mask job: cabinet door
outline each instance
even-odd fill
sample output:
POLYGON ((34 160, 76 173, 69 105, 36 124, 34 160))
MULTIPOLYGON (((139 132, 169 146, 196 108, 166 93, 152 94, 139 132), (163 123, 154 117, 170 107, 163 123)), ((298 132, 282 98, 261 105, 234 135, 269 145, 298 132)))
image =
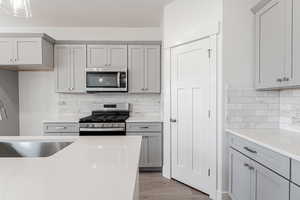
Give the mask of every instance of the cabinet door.
POLYGON ((42 42, 41 38, 19 38, 14 40, 15 47, 14 50, 14 64, 21 65, 26 65, 43 64, 42 55, 42 42))
POLYGON ((0 41, 0 65, 12 65, 13 63, 13 40, 9 38, 1 38, 0 41))
POLYGON ((155 45, 151 46, 145 46, 145 73, 144 77, 145 77, 144 83, 145 87, 145 92, 148 93, 160 93, 161 72, 161 65, 160 46, 158 45, 155 45))
POLYGON ((150 167, 162 167, 162 138, 161 133, 151 133, 148 137, 148 158, 147 166, 150 167))
POLYGON ((142 139, 141 149, 140 158, 139 167, 147 167, 148 165, 148 136, 143 136, 142 139))
POLYGON ((87 48, 87 54, 88 58, 87 67, 90 68, 96 68, 107 67, 108 65, 108 52, 107 45, 88 45, 87 48))
POLYGON ((145 59, 144 46, 140 45, 130 45, 129 47, 128 45, 129 57, 129 68, 129 92, 132 93, 142 93, 144 92, 145 84, 145 59))
POLYGON ((278 175, 272 171, 264 167, 257 163, 256 162, 254 167, 255 169, 256 184, 255 189, 255 200, 289 200, 289 181, 278 175))
POLYGON ((108 48, 108 61, 107 65, 110 67, 119 67, 123 68, 127 67, 127 45, 109 45, 108 48))
POLYGON ((285 0, 272 0, 261 10, 256 14, 257 46, 257 88, 269 88, 278 87, 282 86, 283 82, 281 81, 284 77, 286 61, 286 48, 287 44, 286 29, 286 5, 285 0))
POLYGON ((70 46, 66 45, 56 45, 55 48, 55 62, 56 82, 56 91, 58 92, 67 93, 65 92, 70 92, 71 84, 71 77, 70 79, 71 72, 70 74, 71 68, 71 51, 70 46))
POLYGON ((290 200, 299 200, 300 196, 300 187, 297 186, 293 184, 291 184, 291 196, 290 200))
POLYGON ((291 73, 291 79, 290 84, 294 86, 296 85, 299 86, 300 84, 300 40, 300 1, 298 0, 291 0, 293 5, 293 29, 293 42, 293 61, 291 73))
POLYGON ((251 162, 250 159, 249 159, 238 152, 232 149, 230 149, 230 191, 232 199, 233 200, 253 200, 253 187, 254 179, 252 171, 249 168, 251 162))
POLYGON ((71 72, 70 70, 71 76, 70 74, 71 80, 71 92, 76 93, 82 93, 86 91, 86 76, 85 72, 86 66, 86 46, 84 45, 75 45, 71 47, 71 72))

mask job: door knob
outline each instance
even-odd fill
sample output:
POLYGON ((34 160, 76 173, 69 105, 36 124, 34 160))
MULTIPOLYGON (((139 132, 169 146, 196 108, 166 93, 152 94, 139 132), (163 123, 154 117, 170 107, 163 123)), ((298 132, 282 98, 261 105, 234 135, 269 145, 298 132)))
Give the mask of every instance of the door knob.
POLYGON ((172 123, 176 123, 178 121, 175 119, 171 118, 170 121, 172 123))

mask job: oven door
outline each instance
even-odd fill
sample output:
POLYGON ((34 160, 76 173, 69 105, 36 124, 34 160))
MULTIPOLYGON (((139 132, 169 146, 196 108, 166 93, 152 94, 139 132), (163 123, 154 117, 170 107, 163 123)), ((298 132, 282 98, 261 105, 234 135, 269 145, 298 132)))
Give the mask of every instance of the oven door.
POLYGON ((124 128, 80 128, 80 136, 125 136, 126 134, 126 129, 124 128))
POLYGON ((94 92, 101 91, 105 92, 106 91, 110 92, 117 91, 126 92, 127 90, 127 71, 99 71, 99 69, 90 69, 86 71, 86 88, 88 92, 94 92))

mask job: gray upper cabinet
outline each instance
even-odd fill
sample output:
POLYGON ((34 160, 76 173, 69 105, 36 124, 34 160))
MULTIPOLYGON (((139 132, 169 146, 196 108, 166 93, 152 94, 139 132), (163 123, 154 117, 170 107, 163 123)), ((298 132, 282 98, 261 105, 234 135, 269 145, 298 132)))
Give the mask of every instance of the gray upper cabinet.
POLYGON ((300 68, 298 67, 300 64, 300 59, 298 55, 300 51, 300 2, 296 0, 262 0, 252 9, 256 16, 256 73, 256 89, 272 89, 298 87, 300 86, 300 68))
POLYGON ((86 77, 85 79, 86 59, 86 45, 55 45, 55 60, 56 82, 56 91, 62 93, 83 93, 86 91, 85 87, 86 77))
POLYGON ((161 69, 161 60, 160 45, 128 45, 129 57, 129 93, 160 93, 161 69))
POLYGON ((88 58, 87 67, 90 68, 116 67, 116 68, 123 67, 127 67, 127 45, 88 45, 87 48, 87 54, 88 58))
POLYGON ((285 70, 288 66, 286 61, 287 57, 286 52, 287 39, 286 10, 286 0, 272 0, 260 9, 256 14, 256 46, 257 50, 256 59, 257 59, 256 63, 257 67, 256 71, 257 75, 256 80, 256 86, 258 89, 271 88, 277 88, 281 86, 284 78, 285 78, 285 70))
POLYGON ((33 34, 30 38, 27 34, 22 35, 18 34, 19 35, 11 35, 7 34, 5 35, 0 35, 0 68, 4 69, 21 70, 48 70, 53 68, 53 44, 54 40, 47 36, 43 34, 36 35, 35 38, 33 34))
POLYGON ((293 28, 292 27, 293 32, 292 36, 293 40, 292 45, 292 67, 290 73, 291 80, 288 83, 292 86, 300 86, 300 55, 299 57, 300 49, 300 1, 298 0, 289 0, 288 2, 292 1, 293 12, 290 12, 293 14, 291 14, 293 18, 292 20, 293 28))

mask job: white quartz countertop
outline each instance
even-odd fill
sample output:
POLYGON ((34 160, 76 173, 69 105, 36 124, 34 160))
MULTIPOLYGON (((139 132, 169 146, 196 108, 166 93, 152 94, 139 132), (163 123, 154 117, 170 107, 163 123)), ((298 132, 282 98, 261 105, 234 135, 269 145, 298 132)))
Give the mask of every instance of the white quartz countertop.
POLYGON ((0 158, 0 199, 3 200, 122 200, 133 200, 134 196, 138 167, 141 141, 141 137, 136 136, 104 137, 99 137, 0 137, 0 142, 20 140, 55 141, 73 141, 75 142, 52 156, 45 158, 0 158))
POLYGON ((228 129, 227 132, 235 135, 257 144, 281 154, 296 160, 300 162, 300 133, 281 129, 228 129))

